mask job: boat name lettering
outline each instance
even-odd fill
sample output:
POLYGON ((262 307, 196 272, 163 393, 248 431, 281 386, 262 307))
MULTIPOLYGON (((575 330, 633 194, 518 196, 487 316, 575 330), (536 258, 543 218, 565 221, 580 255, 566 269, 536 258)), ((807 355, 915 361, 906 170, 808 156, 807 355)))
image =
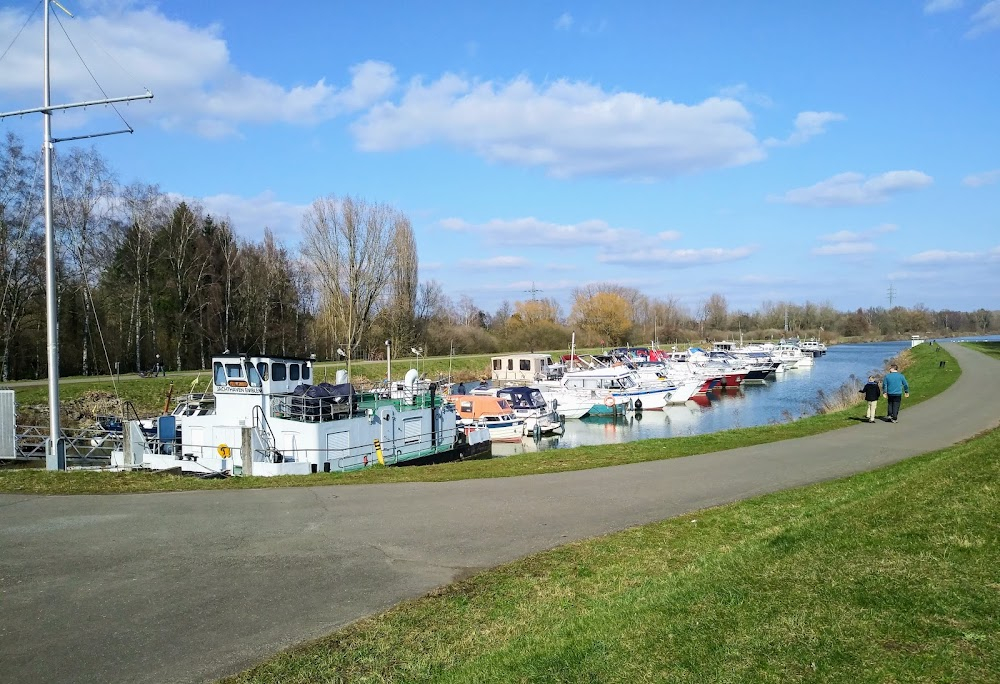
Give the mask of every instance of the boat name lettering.
POLYGON ((262 388, 242 386, 220 386, 215 388, 216 394, 243 394, 258 395, 262 394, 262 388))

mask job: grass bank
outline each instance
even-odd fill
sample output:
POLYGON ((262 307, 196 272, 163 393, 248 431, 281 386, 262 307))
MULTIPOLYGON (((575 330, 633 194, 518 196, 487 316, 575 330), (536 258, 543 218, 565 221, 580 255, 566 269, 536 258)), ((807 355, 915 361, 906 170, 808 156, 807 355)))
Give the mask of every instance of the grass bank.
POLYGON ((994 358, 1000 359, 1000 342, 965 342, 961 345, 980 352, 994 358))
MULTIPOLYGON (((206 489, 246 489, 253 488, 453 480, 512 476, 578 470, 700 454, 812 435, 856 424, 865 416, 864 403, 840 411, 787 422, 701 435, 547 451, 494 460, 459 462, 430 466, 395 468, 375 467, 352 473, 332 473, 274 478, 244 477, 215 480, 149 473, 49 472, 42 470, 0 470, 0 491, 34 494, 128 493, 206 489)), ((954 358, 939 346, 921 345, 908 351, 906 373, 912 391, 903 409, 935 396, 954 383, 960 373, 954 358), (941 359, 948 362, 944 368, 939 368, 941 359)), ((880 412, 885 413, 884 400, 880 412)))
POLYGON ((317 682, 810 682, 993 682, 1000 667, 1000 593, 1000 486, 1000 429, 966 443, 848 479, 770 495, 555 549, 471 578, 278 656, 226 682, 233 684, 317 682))

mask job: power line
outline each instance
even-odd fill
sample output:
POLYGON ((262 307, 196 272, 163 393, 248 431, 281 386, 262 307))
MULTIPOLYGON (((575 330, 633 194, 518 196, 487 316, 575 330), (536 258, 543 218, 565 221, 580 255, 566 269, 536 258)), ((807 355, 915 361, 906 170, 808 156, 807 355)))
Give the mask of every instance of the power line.
POLYGON ((531 288, 524 292, 532 294, 532 301, 536 301, 537 299, 536 295, 541 292, 543 292, 543 290, 536 288, 535 284, 532 280, 531 288))

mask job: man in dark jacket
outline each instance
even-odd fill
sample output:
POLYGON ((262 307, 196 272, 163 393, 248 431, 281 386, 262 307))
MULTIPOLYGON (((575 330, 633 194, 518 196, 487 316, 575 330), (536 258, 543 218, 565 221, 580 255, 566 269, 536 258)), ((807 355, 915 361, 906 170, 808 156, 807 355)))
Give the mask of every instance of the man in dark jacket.
POLYGON ((881 394, 880 388, 876 380, 875 376, 870 376, 866 385, 860 391, 868 403, 867 410, 867 419, 869 423, 875 423, 876 408, 878 400, 881 394))
POLYGON ((887 418, 893 423, 897 422, 902 396, 908 397, 908 384, 904 375, 898 371, 898 365, 892 364, 889 369, 889 373, 883 378, 883 389, 888 401, 888 407, 887 418))

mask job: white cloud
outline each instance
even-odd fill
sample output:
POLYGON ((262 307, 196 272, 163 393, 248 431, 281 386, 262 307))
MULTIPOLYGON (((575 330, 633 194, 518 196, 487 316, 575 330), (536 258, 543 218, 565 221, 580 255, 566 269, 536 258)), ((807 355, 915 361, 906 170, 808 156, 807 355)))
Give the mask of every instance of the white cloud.
POLYGON ((720 96, 725 99, 733 99, 750 105, 754 105, 767 108, 773 106, 773 102, 771 98, 763 93, 759 93, 750 89, 748 85, 744 83, 740 83, 722 88, 719 92, 720 96))
POLYGON ((981 187, 994 184, 1000 181, 1000 170, 993 170, 976 174, 971 174, 965 177, 962 182, 967 186, 975 188, 981 187))
POLYGON ((969 37, 974 37, 995 30, 1000 29, 1000 0, 990 0, 984 4, 980 8, 972 17, 973 27, 965 34, 969 37))
POLYGON ((849 256, 869 254, 878 250, 874 243, 853 240, 855 241, 850 241, 840 242, 815 248, 811 251, 814 255, 827 256, 849 256))
POLYGON ((740 260, 747 258, 758 249, 754 246, 744 246, 735 248, 713 248, 691 249, 640 249, 618 252, 606 252, 598 255, 598 260, 603 263, 616 264, 630 266, 658 266, 665 265, 679 267, 690 267, 702 265, 723 263, 740 260))
POLYGON ((930 250, 918 253, 904 259, 904 263, 924 265, 965 264, 983 261, 989 258, 989 252, 970 252, 939 250, 930 250))
POLYGON ((492 258, 482 259, 470 259, 459 261, 460 265, 472 268, 483 268, 490 269, 520 267, 528 264, 529 262, 526 258, 517 256, 497 256, 492 258))
POLYGON ((931 14, 950 11, 960 8, 963 4, 963 0, 927 0, 924 5, 924 14, 931 14))
POLYGON ((679 239, 683 236, 680 232, 672 230, 667 231, 663 231, 657 234, 658 238, 665 241, 674 241, 679 239))
POLYGON ((866 205, 886 202, 893 194, 903 191, 921 188, 931 184, 933 180, 929 175, 913 170, 889 171, 888 172, 867 178, 863 174, 851 172, 842 173, 808 187, 793 189, 780 196, 768 197, 773 201, 804 205, 825 207, 866 205))
POLYGON ((492 162, 540 167, 557 177, 604 175, 647 180, 706 170, 748 164, 765 157, 762 146, 751 131, 754 121, 743 105, 735 100, 713 97, 691 106, 628 92, 608 92, 590 84, 560 80, 539 86, 522 76, 506 83, 474 82, 450 73, 427 85, 420 79, 413 80, 398 103, 387 101, 376 105, 352 126, 361 149, 371 151, 394 150, 432 144, 445 144, 472 152, 492 162))
POLYGON ((773 138, 768 139, 765 143, 770 146, 790 146, 799 145, 818 135, 825 133, 827 124, 847 119, 844 115, 833 112, 822 112, 806 111, 798 114, 794 123, 794 130, 784 141, 773 138))
MULTIPOLYGON (((228 194, 222 194, 193 199, 202 205, 207 213, 218 219, 228 218, 235 232, 250 239, 259 240, 263 235, 265 228, 270 228, 274 234, 287 244, 290 240, 297 240, 300 230, 302 218, 308 209, 308 205, 297 205, 278 200, 273 192, 268 191, 253 197, 244 197, 228 194)), ((179 199, 192 199, 174 195, 170 196, 179 199)))
MULTIPOLYGON (((361 110, 384 98, 397 84, 393 67, 371 60, 351 67, 351 84, 339 89, 322 79, 289 87, 239 70, 232 61, 220 25, 198 27, 165 17, 157 8, 135 8, 126 3, 96 3, 93 10, 107 12, 63 22, 86 63, 110 97, 141 94, 146 86, 155 96, 150 104, 134 104, 121 110, 129 120, 153 120, 165 128, 189 130, 211 137, 235 134, 242 123, 313 124, 339 114, 361 110)), ((51 45, 53 101, 58 102, 85 101, 104 97, 63 36, 54 31, 51 45)), ((31 40, 19 40, 14 44, 0 73, 0 89, 27 103, 36 99, 42 55, 31 40)), ((27 16, 16 12, 1 12, 0 35, 14 35, 27 16)), ((41 34, 40 19, 36 17, 25 29, 26 36, 41 34)), ((100 115, 102 108, 89 108, 87 117, 100 115)))
POLYGON ((819 241, 840 243, 845 242, 865 241, 876 235, 892 232, 898 230, 898 226, 894 224, 884 223, 868 230, 860 232, 845 230, 830 234, 822 235, 817 238, 819 241))
POLYGON ((520 246, 555 246, 566 248, 600 245, 612 245, 640 237, 639 231, 612 227, 602 220, 593 219, 574 224, 558 224, 539 220, 533 217, 526 217, 515 219, 494 219, 482 224, 471 224, 459 218, 450 218, 440 221, 443 228, 456 231, 480 233, 487 241, 496 244, 520 246))
POLYGON ((555 23, 555 30, 568 31, 573 27, 574 20, 571 14, 565 11, 563 14, 559 16, 555 23))

